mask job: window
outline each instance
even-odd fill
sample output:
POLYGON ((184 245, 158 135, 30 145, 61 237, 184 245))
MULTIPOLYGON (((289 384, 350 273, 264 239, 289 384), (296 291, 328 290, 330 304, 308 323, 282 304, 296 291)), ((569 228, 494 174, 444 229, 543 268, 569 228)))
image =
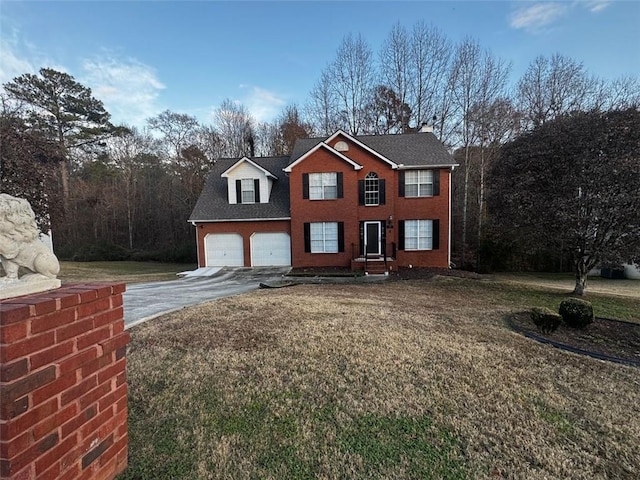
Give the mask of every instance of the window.
POLYGON ((254 179, 241 179, 241 199, 243 204, 251 203, 255 203, 256 195, 255 197, 254 183, 254 179))
POLYGON ((247 204, 260 203, 260 179, 239 179, 235 181, 236 189, 236 204, 247 204))
POLYGON ((432 170, 412 170, 404 172, 404 196, 409 197, 415 197, 434 196, 434 178, 432 170))
POLYGON ((317 223, 310 223, 310 237, 311 253, 338 253, 338 222, 319 222, 317 223))
POLYGON ((429 250, 433 249, 433 220, 406 220, 404 223, 404 250, 429 250))
POLYGON ((335 172, 330 172, 328 173, 313 173, 309 174, 309 199, 333 199, 337 198, 337 176, 335 172))
POLYGON ((370 172, 365 178, 365 189, 364 193, 365 199, 365 205, 370 206, 379 205, 379 181, 378 176, 375 172, 370 172))

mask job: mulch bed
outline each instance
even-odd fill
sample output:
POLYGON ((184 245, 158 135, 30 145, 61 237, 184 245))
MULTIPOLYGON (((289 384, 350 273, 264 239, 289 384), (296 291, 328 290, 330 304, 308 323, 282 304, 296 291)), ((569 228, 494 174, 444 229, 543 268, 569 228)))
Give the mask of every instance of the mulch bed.
POLYGON ((622 321, 597 317, 594 322, 584 329, 574 329, 562 324, 554 333, 544 334, 538 330, 531 320, 529 312, 518 312, 509 316, 508 323, 513 329, 527 336, 536 340, 553 344, 557 347, 611 361, 640 366, 640 325, 622 321))
POLYGON ((481 279, 483 276, 475 272, 463 270, 458 270, 443 268, 434 268, 418 267, 414 268, 400 267, 396 271, 391 272, 390 279, 405 280, 429 279, 435 276, 449 276, 461 278, 481 279))

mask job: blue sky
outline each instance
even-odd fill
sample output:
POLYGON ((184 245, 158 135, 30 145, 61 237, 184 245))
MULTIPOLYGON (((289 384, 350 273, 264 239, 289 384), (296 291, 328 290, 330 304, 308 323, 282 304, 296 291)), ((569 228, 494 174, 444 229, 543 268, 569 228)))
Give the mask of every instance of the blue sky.
POLYGON ((285 105, 295 102, 303 104, 325 65, 332 60, 344 35, 360 33, 376 53, 393 25, 399 22, 409 29, 419 19, 437 26, 453 43, 470 36, 496 55, 512 63, 512 81, 516 81, 535 56, 560 53, 583 63, 588 71, 600 77, 640 76, 640 1, 579 0, 554 2, 504 1, 429 2, 425 1, 322 1, 249 2, 189 1, 36 1, 0 0, 0 79, 2 83, 45 66, 70 73, 102 100, 116 123, 142 125, 145 119, 167 109, 196 116, 201 122, 210 123, 212 111, 227 97, 245 104, 258 120, 271 120, 285 105))

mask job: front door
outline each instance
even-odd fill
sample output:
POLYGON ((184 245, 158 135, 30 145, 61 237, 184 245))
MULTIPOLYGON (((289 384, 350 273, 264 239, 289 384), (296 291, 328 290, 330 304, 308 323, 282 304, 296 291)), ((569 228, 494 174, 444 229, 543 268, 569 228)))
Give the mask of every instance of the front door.
POLYGON ((381 255, 381 226, 380 222, 376 221, 377 222, 365 222, 364 229, 364 240, 366 248, 366 255, 381 255))

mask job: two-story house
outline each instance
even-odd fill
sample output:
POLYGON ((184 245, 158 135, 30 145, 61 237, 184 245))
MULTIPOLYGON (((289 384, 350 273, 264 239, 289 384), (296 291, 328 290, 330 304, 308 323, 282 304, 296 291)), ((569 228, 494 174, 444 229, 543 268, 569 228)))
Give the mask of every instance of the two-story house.
POLYGON ((296 267, 348 267, 374 273, 384 273, 401 266, 449 267, 450 260, 451 172, 456 165, 452 157, 428 128, 418 133, 397 135, 351 136, 340 130, 327 138, 297 140, 292 156, 217 160, 190 218, 197 232, 199 266, 253 266, 284 265, 296 267))

